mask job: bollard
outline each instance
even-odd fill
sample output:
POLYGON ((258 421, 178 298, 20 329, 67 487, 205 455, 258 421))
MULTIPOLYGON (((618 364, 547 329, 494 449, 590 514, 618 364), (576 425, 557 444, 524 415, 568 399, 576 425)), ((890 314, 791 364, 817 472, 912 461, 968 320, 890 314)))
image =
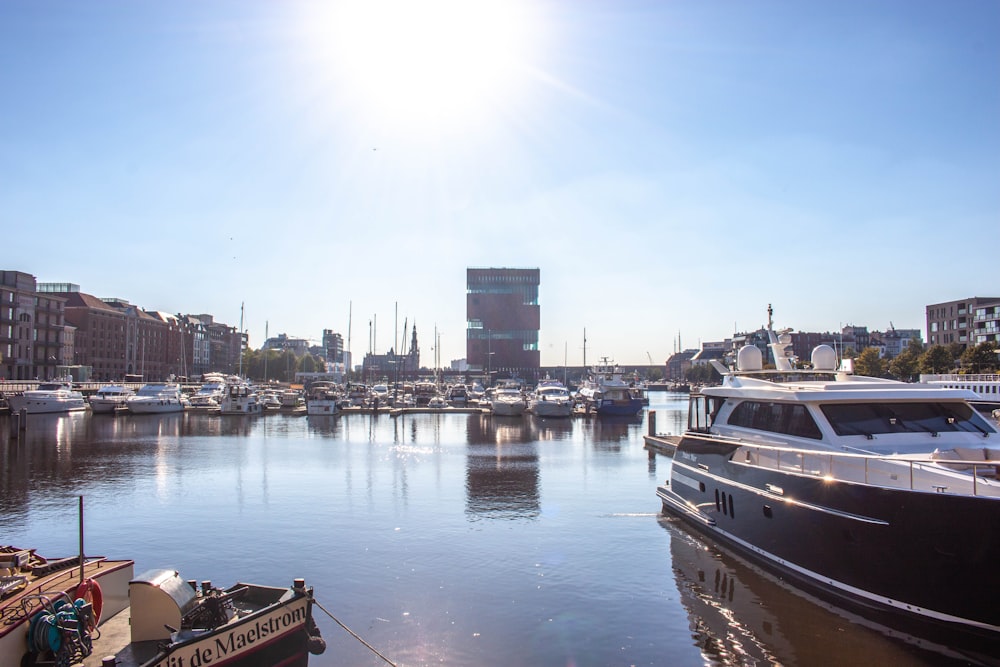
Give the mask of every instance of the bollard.
POLYGON ((15 440, 19 438, 20 424, 20 412, 11 412, 9 416, 9 423, 10 437, 15 440))
POLYGON ((20 422, 19 431, 26 431, 27 419, 27 409, 22 407, 19 413, 20 422))
POLYGON ((656 414, 655 410, 650 410, 652 411, 648 411, 648 435, 652 436, 656 436, 656 414))
POLYGON ((102 658, 101 667, 114 667, 118 664, 115 656, 107 656, 102 658))

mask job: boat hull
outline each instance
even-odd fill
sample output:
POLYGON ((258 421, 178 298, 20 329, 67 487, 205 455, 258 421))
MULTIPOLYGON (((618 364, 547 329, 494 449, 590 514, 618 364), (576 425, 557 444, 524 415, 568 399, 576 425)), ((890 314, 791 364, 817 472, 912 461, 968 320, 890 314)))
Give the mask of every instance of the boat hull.
POLYGON ((306 407, 307 416, 334 416, 338 414, 337 400, 314 399, 307 402, 306 407))
POLYGON ((23 408, 29 414, 47 414, 85 411, 88 407, 86 401, 82 397, 62 400, 42 399, 36 399, 24 396, 9 396, 7 402, 12 413, 20 412, 23 408))
POLYGON ((657 489, 664 510, 784 577, 829 598, 891 617, 934 634, 963 635, 973 646, 986 645, 988 650, 1000 649, 1000 608, 996 604, 1000 581, 995 572, 1000 556, 1000 498, 882 487, 741 464, 732 458, 739 445, 688 434, 681 439, 673 459, 670 484, 657 489))
POLYGON ((597 415, 618 416, 633 416, 642 412, 643 408, 643 404, 642 399, 598 399, 596 402, 595 411, 597 415))

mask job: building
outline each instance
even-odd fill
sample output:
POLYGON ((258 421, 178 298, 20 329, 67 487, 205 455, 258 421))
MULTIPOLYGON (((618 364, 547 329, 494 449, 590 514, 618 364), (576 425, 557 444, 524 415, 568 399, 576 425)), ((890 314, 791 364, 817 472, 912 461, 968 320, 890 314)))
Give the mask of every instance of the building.
POLYGON ((948 345, 958 343, 963 349, 990 341, 1000 345, 1000 297, 972 297, 964 299, 934 304, 926 306, 927 341, 929 345, 948 345))
POLYGON ((540 368, 539 334, 540 328, 540 308, 538 300, 540 269, 488 268, 468 268, 467 273, 467 348, 466 359, 469 367, 488 376, 490 383, 497 378, 518 377, 528 380, 537 380, 540 368))
POLYGON ((73 353, 71 327, 67 327, 65 320, 65 300, 58 295, 41 291, 33 275, 17 271, 0 271, 0 378, 15 380, 56 378, 58 367, 71 365, 73 353))

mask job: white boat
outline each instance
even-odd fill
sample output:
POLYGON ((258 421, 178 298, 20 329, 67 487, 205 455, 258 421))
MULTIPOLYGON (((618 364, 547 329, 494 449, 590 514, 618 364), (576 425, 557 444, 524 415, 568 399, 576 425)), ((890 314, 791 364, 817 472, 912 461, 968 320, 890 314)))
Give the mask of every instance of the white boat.
POLYGON ((450 405, 446 399, 439 395, 431 397, 427 404, 427 407, 433 409, 446 409, 450 407, 450 405))
POLYGON ((341 399, 339 388, 333 382, 317 381, 309 387, 305 399, 307 416, 336 416, 339 412, 338 404, 341 399))
POLYGON ((199 587, 182 579, 175 570, 153 569, 133 577, 134 563, 130 560, 109 560, 102 557, 74 557, 52 560, 41 559, 34 551, 0 548, 0 567, 9 574, 1 577, 0 623, 0 666, 110 664, 120 667, 175 667, 210 664, 217 667, 256 667, 260 665, 306 665, 309 653, 320 654, 326 646, 312 618, 313 593, 300 578, 287 588, 238 583, 226 589, 215 588, 210 581, 203 581, 199 587))
POLYGON ((974 403, 981 412, 988 412, 995 409, 1000 408, 1000 374, 921 374, 919 378, 920 382, 956 389, 963 389, 974 392, 976 396, 974 403))
POLYGON ((305 407, 305 400, 302 392, 292 389, 287 389, 280 392, 279 395, 282 410, 294 410, 305 407))
POLYGON ((463 406, 467 404, 469 400, 469 393, 465 384, 455 384, 448 387, 445 397, 449 404, 459 406, 463 406))
POLYGON ((188 400, 182 393, 180 385, 176 383, 155 382, 147 384, 140 388, 136 394, 126 400, 126 406, 130 412, 137 414, 167 413, 182 412, 188 405, 188 400))
POLYGON ((122 385, 103 385, 96 393, 89 397, 88 401, 93 413, 113 413, 117 410, 121 409, 125 409, 127 398, 134 396, 136 392, 130 388, 122 385))
POLYGON ((225 394, 220 403, 220 414, 225 415, 247 416, 258 415, 262 413, 263 405, 256 390, 246 382, 237 380, 229 382, 225 394))
POLYGON ((494 415, 503 416, 519 416, 523 414, 527 406, 525 399, 520 387, 515 384, 502 384, 494 389, 491 404, 491 410, 494 415))
POLYGON ((539 383, 529 397, 528 410, 539 417, 568 417, 572 414, 575 402, 568 390, 560 381, 546 378, 539 383))
POLYGON ((617 365, 604 358, 601 363, 593 367, 589 375, 581 385, 578 393, 589 409, 599 415, 616 416, 635 416, 642 411, 644 404, 641 392, 636 392, 623 378, 624 373, 617 365))
POLYGON ((220 373, 207 373, 202 378, 203 383, 196 393, 189 397, 190 408, 197 410, 214 410, 218 408, 226 392, 227 384, 226 376, 220 373))
POLYGON ((997 656, 1000 649, 1000 577, 995 573, 1000 554, 1000 482, 1000 432, 970 405, 977 396, 968 390, 858 376, 838 367, 836 351, 824 344, 813 350, 811 368, 799 370, 790 355, 790 335, 768 329, 776 368, 765 371, 761 350, 750 345, 739 350, 734 370, 714 362, 724 379, 720 387, 706 387, 691 397, 688 428, 676 444, 669 481, 656 490, 665 511, 801 587, 866 613, 882 615, 931 639, 945 637, 947 645, 965 644, 973 655, 997 656))
POLYGON ((70 379, 40 383, 36 389, 13 394, 7 397, 9 407, 12 413, 20 412, 24 408, 28 414, 59 413, 87 410, 88 404, 81 392, 74 390, 70 379))

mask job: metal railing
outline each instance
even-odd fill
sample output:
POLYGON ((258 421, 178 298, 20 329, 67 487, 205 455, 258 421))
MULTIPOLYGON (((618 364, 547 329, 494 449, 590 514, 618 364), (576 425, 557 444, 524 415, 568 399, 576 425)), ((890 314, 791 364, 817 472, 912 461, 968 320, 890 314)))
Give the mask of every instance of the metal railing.
POLYGON ((805 476, 909 490, 977 496, 984 495, 1000 497, 1000 460, 943 459, 925 456, 903 456, 809 450, 764 445, 741 442, 732 459, 734 463, 798 474, 805 476))

